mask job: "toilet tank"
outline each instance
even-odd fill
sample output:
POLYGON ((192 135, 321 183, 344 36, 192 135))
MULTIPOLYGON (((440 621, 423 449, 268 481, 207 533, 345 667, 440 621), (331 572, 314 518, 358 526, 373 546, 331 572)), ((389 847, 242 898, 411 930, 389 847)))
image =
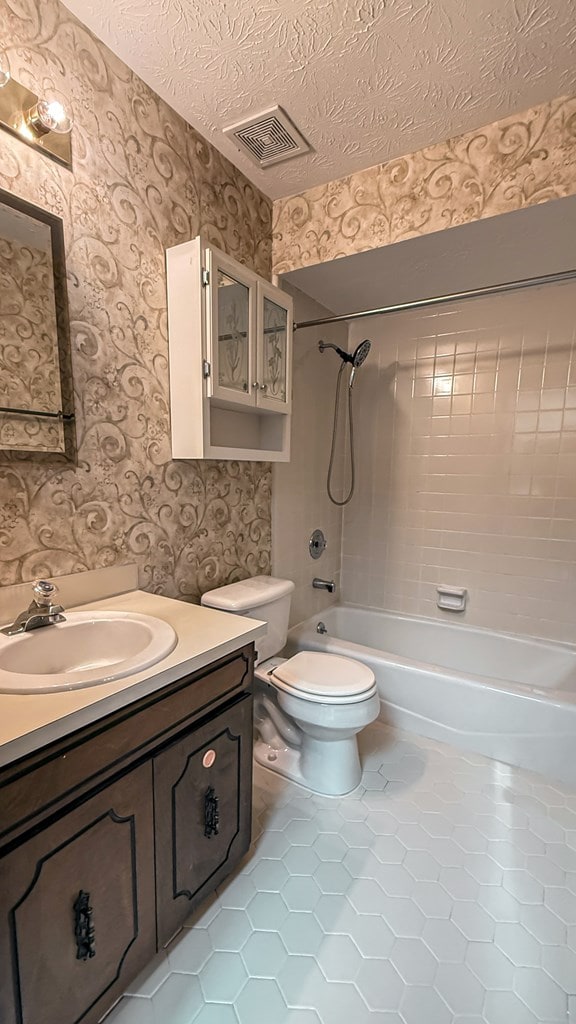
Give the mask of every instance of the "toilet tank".
POLYGON ((291 597, 294 587, 293 581, 260 575, 204 593, 201 599, 202 605, 267 622, 267 630, 265 636, 258 639, 257 644, 258 662, 264 661, 281 651, 285 644, 287 637, 291 597))

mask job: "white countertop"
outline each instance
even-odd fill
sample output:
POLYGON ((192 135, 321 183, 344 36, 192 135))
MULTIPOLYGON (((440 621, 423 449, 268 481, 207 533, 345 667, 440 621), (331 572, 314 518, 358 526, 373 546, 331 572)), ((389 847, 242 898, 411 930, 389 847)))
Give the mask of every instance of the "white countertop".
POLYGON ((263 635, 266 624, 244 616, 234 615, 136 590, 114 597, 75 606, 73 610, 128 611, 150 615, 167 622, 173 627, 178 637, 177 645, 171 653, 154 665, 140 672, 107 683, 69 691, 31 694, 0 694, 0 765, 5 765, 35 750, 167 685, 185 675, 196 671, 263 635))

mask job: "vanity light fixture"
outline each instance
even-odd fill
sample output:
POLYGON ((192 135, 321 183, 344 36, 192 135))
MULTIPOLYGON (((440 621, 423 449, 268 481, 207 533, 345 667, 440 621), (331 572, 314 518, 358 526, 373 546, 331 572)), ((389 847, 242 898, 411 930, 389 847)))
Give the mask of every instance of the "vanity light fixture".
POLYGON ((23 114, 23 123, 27 131, 38 138, 51 132, 58 134, 66 134, 70 132, 72 127, 72 117, 67 107, 67 101, 61 93, 54 92, 37 101, 35 105, 23 114))
POLYGON ((52 159, 70 168, 72 163, 71 142, 71 131, 73 120, 68 100, 57 90, 48 90, 40 97, 19 83, 12 77, 8 59, 5 53, 0 52, 0 126, 30 145, 39 149, 52 159))

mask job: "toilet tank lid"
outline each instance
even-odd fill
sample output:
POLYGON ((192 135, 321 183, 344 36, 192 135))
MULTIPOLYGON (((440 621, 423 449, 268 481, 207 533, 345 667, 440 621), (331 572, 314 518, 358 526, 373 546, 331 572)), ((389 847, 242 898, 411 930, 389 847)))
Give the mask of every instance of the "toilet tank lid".
POLYGON ((201 599, 201 604, 213 608, 234 612, 241 612, 246 611, 258 605, 264 605, 291 594, 294 589, 294 583, 289 580, 280 579, 269 576, 260 575, 215 589, 204 594, 201 599))

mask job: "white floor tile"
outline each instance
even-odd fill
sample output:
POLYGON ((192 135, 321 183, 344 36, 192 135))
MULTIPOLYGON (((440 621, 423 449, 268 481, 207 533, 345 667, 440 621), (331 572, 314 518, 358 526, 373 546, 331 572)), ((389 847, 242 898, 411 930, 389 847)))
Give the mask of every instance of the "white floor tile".
POLYGON ((396 969, 389 960, 368 959, 363 961, 356 979, 356 984, 363 998, 371 1010, 398 1010, 405 989, 405 985, 396 969))
POLYGON ((576 953, 567 947, 555 946, 544 946, 542 950, 542 966, 562 990, 572 997, 576 996, 576 953))
POLYGON ((552 951, 564 948, 559 946, 543 947, 521 924, 511 923, 501 923, 496 926, 494 936, 495 944, 509 959, 515 966, 540 966, 543 950, 548 949, 552 951))
POLYGON ((238 996, 248 978, 244 963, 239 953, 225 952, 216 951, 209 960, 199 975, 202 991, 206 1001, 211 1002, 233 1003, 238 996))
POLYGON ((112 1011, 105 1018, 105 1024, 155 1024, 154 1008, 150 999, 145 997, 135 997, 125 996, 119 1002, 112 1011))
POLYGON ((135 994, 141 996, 152 996, 155 992, 166 979, 171 972, 172 967, 165 952, 161 951, 139 975, 129 987, 126 993, 128 995, 135 994))
POLYGON ((235 1001, 235 1011, 241 1024, 270 1024, 270 1022, 285 1019, 287 1015, 287 1006, 276 982, 271 979, 250 978, 235 1001))
POLYGON ((255 769, 255 842, 242 866, 130 989, 108 1018, 110 1024, 565 1024, 576 1023, 576 794, 535 776, 413 736, 399 736, 377 724, 361 735, 367 763, 363 782, 350 797, 334 799, 315 796, 260 768, 255 769))
POLYGON ((328 981, 339 981, 354 982, 364 961, 353 941, 347 935, 331 935, 324 938, 316 957, 322 971, 328 981))
POLYGON ((198 928, 184 929, 171 944, 168 951, 168 961, 172 971, 196 974, 200 971, 213 952, 213 947, 211 938, 206 929, 198 928))
POLYGON ((170 1021, 170 1024, 191 1024, 202 1007, 204 1001, 202 992, 197 977, 187 974, 172 973, 151 999, 154 1010, 154 1022, 170 1021))
POLYGON ((438 962, 422 939, 412 939, 400 938, 395 941, 390 953, 389 958, 406 985, 431 985, 438 969, 438 962))
POLYGON ((538 968, 518 968, 515 973, 514 984, 514 991, 539 1020, 566 1017, 568 1006, 567 994, 542 970, 538 968))
MULTIPOLYGON (((280 927, 278 933, 286 948, 290 954, 316 955, 326 937, 315 915, 310 912, 294 912, 289 914, 280 927)), ((273 937, 274 933, 269 936, 273 937)))

